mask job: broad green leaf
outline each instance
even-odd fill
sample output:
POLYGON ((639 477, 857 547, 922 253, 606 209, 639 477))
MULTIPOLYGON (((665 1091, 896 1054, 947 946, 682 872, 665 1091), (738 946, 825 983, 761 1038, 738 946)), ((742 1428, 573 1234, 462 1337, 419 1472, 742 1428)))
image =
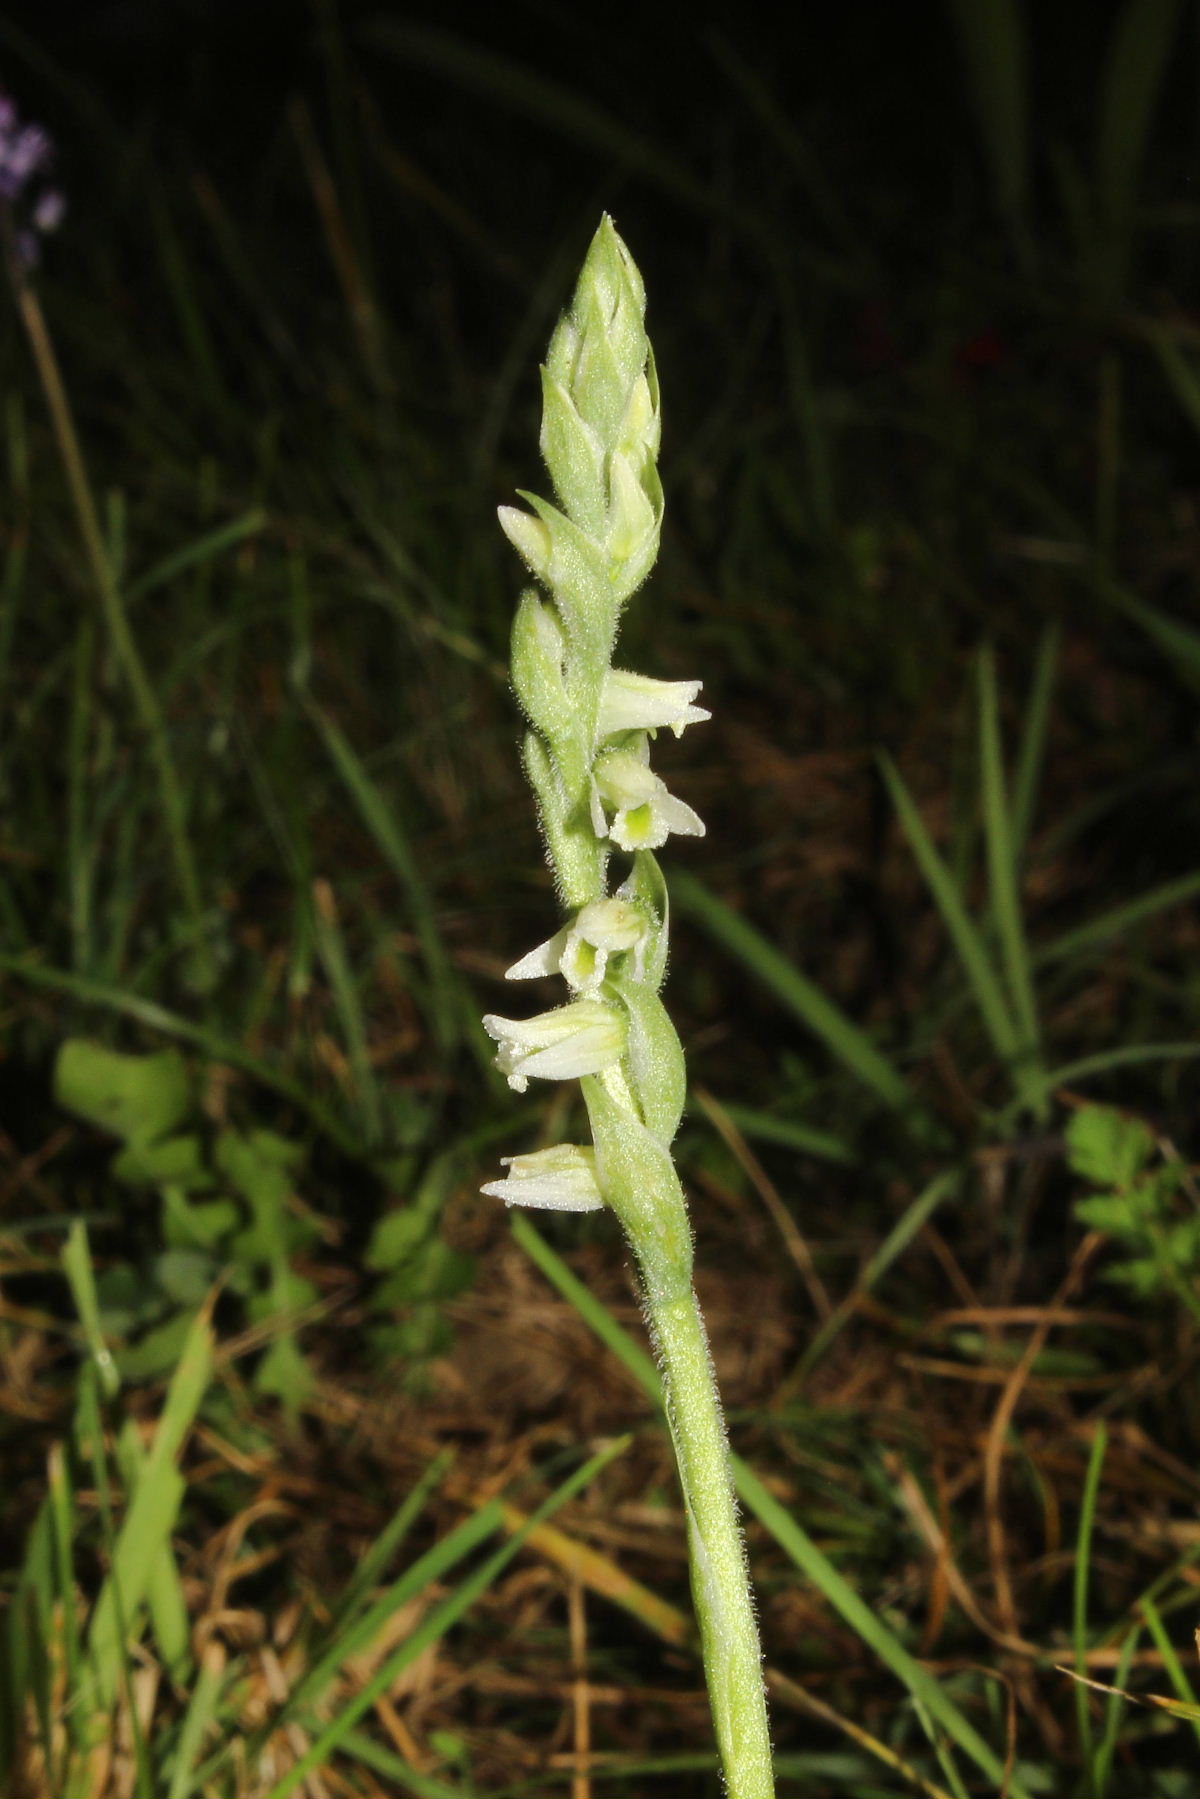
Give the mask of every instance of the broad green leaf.
POLYGON ((54 1099, 67 1110, 129 1143, 144 1143, 165 1136, 183 1123, 193 1106, 192 1086, 185 1062, 177 1050, 167 1050, 149 1055, 127 1055, 84 1039, 70 1039, 59 1050, 54 1073, 54 1099))

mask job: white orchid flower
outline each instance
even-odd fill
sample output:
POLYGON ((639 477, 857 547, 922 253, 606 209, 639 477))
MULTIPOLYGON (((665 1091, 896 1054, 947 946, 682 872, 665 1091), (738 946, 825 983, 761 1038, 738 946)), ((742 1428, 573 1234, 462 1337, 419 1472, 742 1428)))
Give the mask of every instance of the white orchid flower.
POLYGON ((606 672, 602 690, 598 724, 599 736, 604 737, 620 732, 668 727, 678 739, 687 725, 707 721, 712 714, 693 703, 702 686, 702 681, 662 681, 627 671, 611 669, 606 672))
POLYGON ((582 998, 520 1022, 491 1014, 483 1017, 484 1028, 497 1043, 496 1064, 514 1091, 525 1092, 529 1076, 545 1079, 569 1079, 599 1072, 620 1059, 625 1050, 626 1029, 623 1015, 597 999, 582 998))
POLYGON ((609 955, 639 948, 646 936, 646 921, 639 909, 616 896, 584 906, 571 922, 508 969, 505 978, 515 980, 561 974, 575 993, 595 996, 603 982, 609 955))
POLYGON ((688 805, 671 795, 664 782, 651 771, 647 763, 630 751, 612 750, 603 752, 594 765, 591 798, 592 823, 598 837, 608 836, 623 851, 660 848, 670 834, 705 836, 705 824, 688 805), (606 822, 605 809, 614 813, 611 823, 606 822))
POLYGON ((573 1145, 561 1145, 501 1160, 509 1171, 505 1178, 484 1184, 482 1194, 502 1199, 506 1205, 575 1212, 601 1210, 606 1203, 598 1186, 593 1148, 573 1145))

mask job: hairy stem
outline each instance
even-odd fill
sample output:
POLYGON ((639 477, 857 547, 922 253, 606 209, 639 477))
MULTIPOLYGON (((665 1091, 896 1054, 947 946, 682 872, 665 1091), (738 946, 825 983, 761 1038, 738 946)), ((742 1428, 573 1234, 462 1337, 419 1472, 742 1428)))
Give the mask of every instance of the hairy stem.
POLYGON ((774 1787, 759 1638, 750 1593, 744 1545, 734 1496, 723 1417, 700 1307, 691 1284, 673 1298, 653 1297, 648 1284, 643 1288, 647 1322, 656 1344, 663 1376, 667 1411, 686 1510, 693 1595, 700 1630, 711 1709, 730 1799, 771 1799, 774 1787))

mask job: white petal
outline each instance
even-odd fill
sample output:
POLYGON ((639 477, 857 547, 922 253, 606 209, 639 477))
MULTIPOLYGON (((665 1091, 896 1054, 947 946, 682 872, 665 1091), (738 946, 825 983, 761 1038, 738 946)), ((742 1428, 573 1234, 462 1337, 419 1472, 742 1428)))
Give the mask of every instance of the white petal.
POLYGON ((605 1203, 596 1180, 593 1150, 573 1145, 560 1146, 502 1160, 510 1172, 505 1179, 485 1184, 481 1190, 484 1194, 502 1199, 506 1204, 565 1211, 582 1212, 602 1209, 605 1203))
POLYGON ((646 931, 645 919, 637 907, 618 897, 610 897, 603 900, 591 902, 582 909, 571 928, 571 933, 578 936, 588 943, 611 952, 625 951, 635 946, 646 931))
POLYGON ((610 829, 610 835, 619 848, 630 854, 640 849, 652 850, 661 847, 666 841, 671 828, 659 811, 649 800, 637 806, 618 810, 613 819, 610 829))
POLYGON ((654 807, 666 824, 669 831, 676 834, 703 837, 706 833, 706 827, 694 810, 664 789, 654 807))
POLYGON ((595 766, 595 778, 601 797, 610 807, 626 809, 640 805, 651 799, 662 784, 640 756, 625 750, 608 750, 598 757, 595 766))
POLYGON ((601 737, 624 731, 670 727, 678 738, 687 725, 704 721, 712 715, 693 703, 702 685, 700 681, 662 681, 627 671, 613 669, 606 674, 601 699, 598 728, 601 737))
POLYGON ((604 839, 608 834, 608 826, 599 791, 598 783, 593 775, 589 782, 589 799, 590 819, 593 830, 598 839, 604 839))
POLYGON ((566 1079, 597 1072, 620 1058, 625 1048, 625 1024, 622 1016, 599 1000, 583 998, 520 1022, 489 1014, 482 1020, 485 1030, 497 1043, 496 1063, 516 1092, 524 1092, 530 1075, 545 1079, 566 1079))
POLYGON ((569 927, 563 927, 555 936, 539 945, 506 970, 504 978, 508 980, 529 979, 553 975, 559 972, 562 952, 567 940, 569 927))

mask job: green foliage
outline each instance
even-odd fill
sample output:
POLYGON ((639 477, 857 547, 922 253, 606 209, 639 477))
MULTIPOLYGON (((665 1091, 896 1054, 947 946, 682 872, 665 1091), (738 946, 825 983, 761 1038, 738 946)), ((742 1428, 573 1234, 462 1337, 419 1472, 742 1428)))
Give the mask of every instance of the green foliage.
POLYGON ((183 1336, 218 1281, 243 1300, 249 1321, 269 1327, 270 1343, 254 1372, 256 1390, 279 1397, 292 1413, 311 1386, 311 1375, 298 1344, 295 1319, 318 1300, 317 1288, 292 1265, 320 1236, 320 1223, 297 1208, 294 1192, 304 1159, 302 1149, 270 1131, 210 1127, 199 1116, 193 1083, 183 1058, 174 1050, 143 1056, 125 1055, 77 1038, 63 1045, 55 1067, 55 1096, 63 1108, 121 1139, 123 1147, 111 1164, 111 1176, 121 1187, 153 1189, 159 1194, 161 1246, 141 1263, 119 1262, 96 1278, 101 1329, 120 1341, 114 1359, 121 1374, 132 1380, 150 1379, 173 1367, 183 1336))
MULTIPOLYGON (((19 1770, 30 1752, 28 1707, 32 1697, 46 1790, 74 1799, 99 1790, 112 1756, 115 1712, 128 1704, 134 1650, 145 1638, 173 1679, 185 1684, 194 1673, 185 1600, 172 1542, 188 1487, 177 1462, 213 1377, 213 1337, 207 1316, 196 1315, 182 1338, 153 1437, 147 1446, 131 1417, 120 1425, 110 1457, 102 1411, 104 1365, 95 1358, 84 1366, 68 1453, 57 1448, 51 1458, 49 1488, 31 1534, 4 1627, 7 1652, 0 1657, 0 1780, 8 1791, 21 1781, 19 1770), (108 1572, 81 1617, 73 1564, 80 1545, 96 1535, 96 1522, 108 1572), (79 1507, 78 1493, 85 1483, 99 1499, 99 1519, 79 1507)), ((91 1268, 85 1235, 78 1229, 71 1250, 77 1268, 91 1268)))
MULTIPOLYGON (((530 1534, 628 1447, 628 1438, 610 1444, 557 1482, 533 1514, 454 1585, 452 1573, 505 1529, 505 1507, 499 1497, 481 1505, 397 1576, 391 1573, 396 1556, 451 1464, 448 1453, 435 1458, 364 1554, 311 1638, 305 1672, 254 1733, 246 1729, 244 1664, 214 1641, 196 1662, 176 1536, 190 1488, 180 1462, 193 1426, 214 1385, 214 1340, 208 1316, 201 1313, 188 1327, 150 1440, 120 1409, 105 1409, 106 1385, 95 1352, 82 1368, 70 1441, 51 1453, 48 1489, 32 1529, 0 1630, 0 1786, 6 1792, 47 1792, 59 1799, 88 1799, 110 1790, 115 1758, 131 1739, 137 1792, 181 1799, 195 1793, 233 1795, 246 1768, 256 1769, 281 1732, 311 1745, 271 1787, 272 1799, 284 1799, 335 1757, 386 1773, 402 1789, 432 1799, 448 1799, 459 1790, 426 1776, 355 1729, 359 1720, 421 1654, 434 1646, 505 1571, 530 1534), (329 1719, 330 1700, 354 1657, 377 1662, 370 1680, 329 1719), (155 1662, 167 1678, 153 1689, 158 1709, 147 1719, 134 1682, 155 1662), (97 1590, 87 1591, 81 1570, 99 1553, 106 1571, 97 1590)), ((77 1288, 93 1281, 86 1234, 77 1227, 68 1252, 77 1288)))
MULTIPOLYGON (((169 1371, 192 1320, 216 1286, 241 1300, 247 1321, 264 1329, 269 1343, 255 1365, 252 1384, 258 1393, 279 1398, 290 1417, 312 1389, 313 1375, 301 1347, 299 1318, 319 1307, 319 1288, 296 1266, 322 1239, 322 1224, 297 1197, 307 1161, 303 1147, 263 1128, 214 1127, 201 1116, 188 1064, 176 1050, 128 1056, 80 1038, 64 1043, 55 1066, 55 1097, 63 1108, 123 1141, 109 1168, 112 1179, 124 1188, 156 1190, 160 1203, 160 1247, 139 1262, 117 1261, 97 1275, 98 1329, 118 1341, 113 1360, 122 1377, 139 1382, 169 1371)), ((475 1263, 443 1241, 438 1229, 450 1181, 461 1169, 461 1156, 442 1158, 418 1181, 412 1158, 384 1161, 375 1171, 381 1180, 411 1194, 403 1208, 384 1215, 376 1225, 364 1259, 367 1270, 382 1277, 371 1290, 372 1338, 381 1355, 397 1359, 418 1379, 420 1364, 449 1345, 444 1304, 471 1282, 475 1263)))
MULTIPOLYGON (((372 1310, 379 1321, 371 1327, 371 1340, 382 1360, 409 1371, 408 1379, 419 1381, 427 1359, 448 1349, 453 1333, 445 1312, 446 1303, 459 1295, 474 1280, 475 1259, 445 1242, 440 1230, 446 1199, 453 1181, 462 1175, 462 1156, 456 1152, 437 1159, 412 1189, 403 1207, 383 1213, 375 1225, 363 1257, 365 1268, 380 1277, 372 1295, 372 1310)), ((398 1188, 408 1187, 413 1173, 409 1162, 383 1163, 378 1172, 398 1188)))
POLYGON ((1174 1157, 1168 1158, 1164 1147, 1144 1121, 1109 1107, 1088 1105, 1073 1113, 1065 1134, 1071 1171, 1101 1190, 1074 1202, 1078 1221, 1110 1238, 1115 1254, 1104 1276, 1144 1301, 1170 1293, 1200 1321, 1200 1208, 1188 1169, 1174 1157))

